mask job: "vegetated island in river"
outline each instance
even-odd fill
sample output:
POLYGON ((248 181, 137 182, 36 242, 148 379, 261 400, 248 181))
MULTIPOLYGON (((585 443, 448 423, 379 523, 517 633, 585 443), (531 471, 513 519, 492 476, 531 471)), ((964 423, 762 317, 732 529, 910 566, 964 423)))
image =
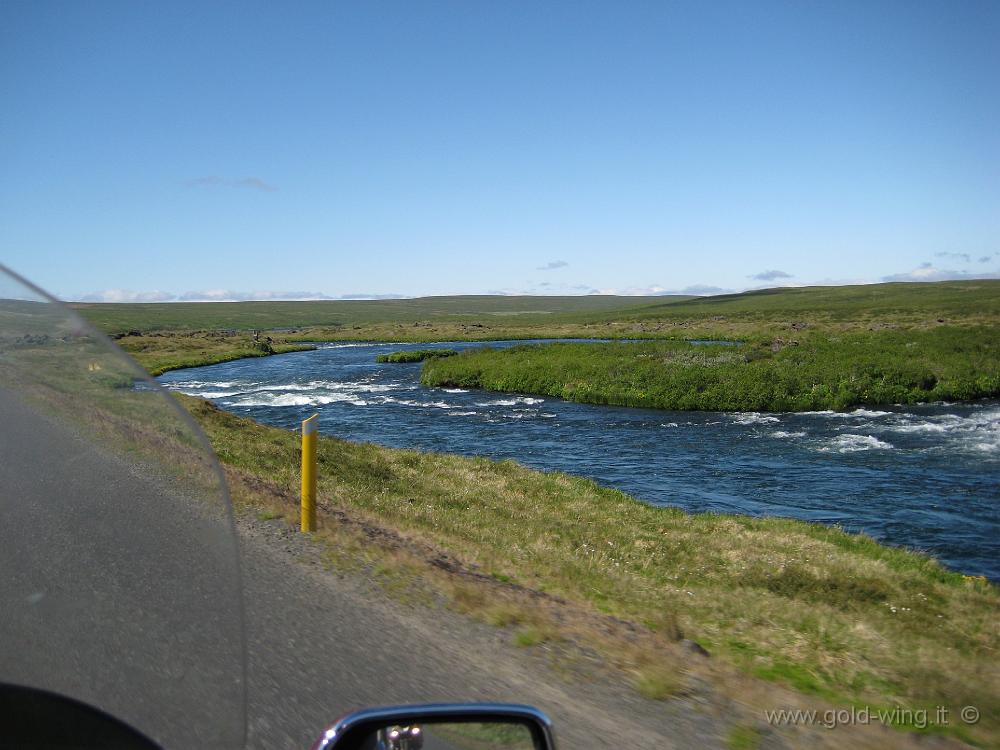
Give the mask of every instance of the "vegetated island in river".
POLYGON ((527 344, 503 350, 484 348, 468 351, 447 360, 424 361, 421 384, 547 395, 585 403, 678 410, 769 411, 843 410, 854 406, 904 404, 932 401, 964 401, 1000 395, 1000 336, 994 327, 943 327, 928 329, 870 331, 840 334, 799 332, 785 338, 760 338, 735 346, 696 345, 686 341, 527 344))
POLYGON ((376 357, 376 361, 380 363, 409 363, 420 362, 431 359, 456 356, 459 351, 452 349, 422 349, 424 350, 399 351, 387 354, 381 354, 376 357))

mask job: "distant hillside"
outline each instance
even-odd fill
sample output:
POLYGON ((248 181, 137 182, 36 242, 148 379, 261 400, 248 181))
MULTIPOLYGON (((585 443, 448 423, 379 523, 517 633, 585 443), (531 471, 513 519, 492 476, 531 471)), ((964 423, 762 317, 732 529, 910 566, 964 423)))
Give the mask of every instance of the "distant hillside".
POLYGON ((943 316, 1000 315, 1000 280, 983 280, 891 283, 829 287, 825 286, 768 289, 684 300, 670 300, 651 305, 635 312, 631 319, 651 318, 672 319, 684 317, 703 319, 710 316, 771 317, 778 315, 817 313, 832 319, 855 319, 860 315, 871 317, 887 315, 939 313, 943 316))
POLYGON ((920 283, 894 283, 829 287, 778 288, 707 297, 557 296, 449 296, 391 300, 314 301, 278 302, 79 304, 72 305, 98 327, 112 334, 128 331, 320 328, 321 338, 372 338, 382 340, 445 340, 502 338, 596 336, 672 337, 694 331, 742 336, 800 321, 811 326, 922 326, 939 323, 985 325, 1000 324, 1000 279, 920 283), (405 330, 417 322, 434 327, 429 330, 405 330))
POLYGON ((509 317, 516 318, 520 324, 549 319, 554 315, 578 313, 603 313, 660 304, 667 299, 684 300, 692 297, 643 297, 598 295, 576 296, 505 296, 469 295, 387 300, 286 301, 179 303, 76 303, 72 305, 87 319, 106 332, 115 333, 131 330, 253 329, 353 325, 386 322, 488 320, 509 317))

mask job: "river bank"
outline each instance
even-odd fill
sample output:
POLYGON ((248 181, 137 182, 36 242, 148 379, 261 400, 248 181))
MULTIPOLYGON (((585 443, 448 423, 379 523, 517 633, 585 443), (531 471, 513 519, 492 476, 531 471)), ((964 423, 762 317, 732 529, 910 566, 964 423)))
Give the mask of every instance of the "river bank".
POLYGON ((137 361, 151 376, 157 376, 169 371, 202 366, 242 359, 315 349, 315 345, 303 343, 289 343, 282 338, 264 334, 257 335, 224 331, 194 331, 141 333, 137 331, 117 336, 117 344, 137 361))
MULTIPOLYGON (((340 565, 365 567, 404 594, 414 581, 440 581, 437 590, 453 608, 492 623, 512 627, 517 644, 580 642, 632 675, 638 690, 662 698, 686 688, 666 645, 682 637, 698 642, 723 663, 754 677, 786 685, 837 705, 863 703, 884 706, 978 705, 985 720, 971 732, 996 732, 998 683, 991 663, 998 639, 994 615, 1000 599, 994 586, 947 571, 927 557, 829 527, 784 519, 685 513, 675 509, 655 508, 582 478, 530 470, 516 464, 321 438, 319 451, 321 524, 332 537, 330 553, 340 565)), ((205 400, 183 399, 206 432, 233 479, 237 498, 270 517, 297 518, 298 438, 293 432, 265 426, 220 410, 205 400)))

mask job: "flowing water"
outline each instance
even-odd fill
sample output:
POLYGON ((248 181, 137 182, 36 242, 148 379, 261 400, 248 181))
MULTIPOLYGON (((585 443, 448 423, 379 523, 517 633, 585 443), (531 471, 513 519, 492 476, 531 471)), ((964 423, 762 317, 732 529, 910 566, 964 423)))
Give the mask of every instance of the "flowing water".
MULTIPOLYGON (((158 379, 170 389, 211 399, 222 408, 267 424, 294 430, 305 417, 319 411, 321 432, 355 441, 514 460, 531 467, 586 476, 655 505, 674 505, 690 511, 711 511, 784 516, 839 525, 850 531, 863 531, 884 542, 926 551, 957 570, 1000 580, 1000 403, 936 404, 834 412, 762 414, 758 413, 679 412, 577 404, 555 398, 459 389, 430 389, 419 386, 420 364, 376 364, 378 354, 429 345, 352 343, 322 345, 318 350, 245 360, 166 373, 158 379)), ((485 344, 449 343, 434 346, 462 349, 485 344)), ((522 342, 490 342, 500 348, 522 342)))

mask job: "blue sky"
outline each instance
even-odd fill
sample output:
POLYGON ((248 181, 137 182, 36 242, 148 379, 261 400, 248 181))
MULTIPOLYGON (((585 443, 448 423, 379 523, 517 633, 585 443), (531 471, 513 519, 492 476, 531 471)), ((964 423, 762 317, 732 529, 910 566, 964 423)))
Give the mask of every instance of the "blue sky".
POLYGON ((7 0, 0 7, 0 261, 58 295, 72 299, 226 298, 475 293, 649 293, 799 284, 1000 275, 1000 2, 982 2, 528 2, 26 2, 7 0))

